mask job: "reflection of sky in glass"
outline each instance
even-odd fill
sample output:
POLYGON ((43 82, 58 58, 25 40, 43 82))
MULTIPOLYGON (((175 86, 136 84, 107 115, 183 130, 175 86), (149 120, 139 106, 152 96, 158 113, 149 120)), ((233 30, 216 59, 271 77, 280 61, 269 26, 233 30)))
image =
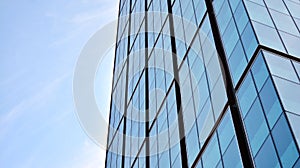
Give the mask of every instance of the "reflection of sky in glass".
MULTIPOLYGON (((1 1, 0 19, 1 23, 0 32, 0 52, 0 128, 0 159, 1 167, 104 167, 105 151, 93 143, 85 134, 81 128, 74 110, 72 90, 72 79, 76 61, 84 44, 101 26, 116 18, 118 1, 100 0, 61 1, 56 0, 51 2, 33 1, 1 1)), ((106 86, 100 88, 98 92, 103 92, 105 98, 110 97, 110 92, 107 88, 111 87, 110 74, 106 72, 104 77, 106 86)), ((98 71, 112 69, 112 59, 107 59, 104 67, 98 71)), ((103 101, 99 100, 100 105, 105 109, 109 109, 106 105, 110 100, 103 101)))

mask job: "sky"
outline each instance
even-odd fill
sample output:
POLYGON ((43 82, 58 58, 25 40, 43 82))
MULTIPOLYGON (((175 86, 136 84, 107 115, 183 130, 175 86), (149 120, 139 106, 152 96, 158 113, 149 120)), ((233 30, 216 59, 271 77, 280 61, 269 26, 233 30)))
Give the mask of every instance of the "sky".
MULTIPOLYGON (((83 168, 104 167, 105 151, 94 143, 85 133, 80 125, 73 100, 72 85, 73 75, 77 59, 83 47, 91 36, 104 25, 117 18, 118 6, 118 0, 54 0, 50 1, 34 0, 0 0, 0 126, 0 167, 7 168, 29 167, 58 168, 83 168)), ((108 110, 110 94, 113 55, 110 51, 111 56, 106 59, 98 75, 107 74, 102 77, 104 86, 97 90, 101 100, 98 104, 108 110), (111 73, 100 73, 104 70, 111 73)))

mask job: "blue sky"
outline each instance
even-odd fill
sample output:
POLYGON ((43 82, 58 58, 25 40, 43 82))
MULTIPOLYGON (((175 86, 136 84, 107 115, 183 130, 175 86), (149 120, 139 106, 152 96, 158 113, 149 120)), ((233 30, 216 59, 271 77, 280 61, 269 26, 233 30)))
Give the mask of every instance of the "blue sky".
MULTIPOLYGON (((62 0, 43 1, 39 0, 1 0, 0 5, 0 118, 0 167, 10 168, 19 167, 57 167, 104 167, 105 152, 90 140, 81 128, 75 113, 72 90, 72 78, 77 58, 86 42, 99 28, 117 17, 118 0, 76 0, 72 1, 62 0)), ((111 77, 107 74, 104 78, 109 89, 111 83, 111 77)), ((110 96, 108 89, 100 90, 104 97, 110 96)), ((105 68, 111 69, 111 60, 108 59, 105 68)), ((108 101, 100 101, 100 105, 107 107, 108 101)))

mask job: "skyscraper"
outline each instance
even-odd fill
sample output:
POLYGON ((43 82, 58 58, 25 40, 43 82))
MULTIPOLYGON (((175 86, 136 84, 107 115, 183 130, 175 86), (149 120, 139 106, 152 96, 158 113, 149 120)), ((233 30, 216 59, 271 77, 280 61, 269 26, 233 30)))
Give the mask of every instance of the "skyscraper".
POLYGON ((299 151, 300 139, 300 1, 296 0, 138 0, 120 0, 119 11, 118 33, 116 43, 116 49, 110 119, 110 125, 107 143, 106 167, 203 167, 207 168, 224 167, 300 167, 299 151))

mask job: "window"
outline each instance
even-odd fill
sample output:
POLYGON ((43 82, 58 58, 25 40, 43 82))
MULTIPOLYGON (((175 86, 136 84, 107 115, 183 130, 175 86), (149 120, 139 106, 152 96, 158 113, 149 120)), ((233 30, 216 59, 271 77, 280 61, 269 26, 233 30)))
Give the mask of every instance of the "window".
POLYGON ((295 68, 298 75, 299 81, 300 79, 300 63, 295 61, 293 61, 293 64, 295 68))
POLYGON ((257 90, 260 91, 262 87, 269 75, 267 68, 265 64, 264 58, 262 56, 262 52, 260 52, 256 59, 254 64, 253 65, 251 69, 255 83, 257 87, 257 90))
POLYGON ((242 4, 238 2, 242 2, 238 0, 229 0, 230 5, 233 12, 236 10, 238 4, 242 4))
POLYGON ((236 29, 235 24, 233 19, 232 18, 228 26, 225 31, 222 39, 224 43, 223 43, 225 51, 228 56, 231 55, 232 52, 239 38, 238 33, 236 29))
POLYGON ((243 167, 242 164, 242 162, 238 147, 236 140, 236 138, 233 138, 231 142, 225 153, 223 157, 224 167, 226 168, 230 168, 243 167))
POLYGON ((243 48, 239 40, 233 51, 229 59, 229 64, 233 78, 233 79, 235 86, 236 84, 239 80, 247 64, 247 61, 244 53, 243 48))
POLYGON ((285 6, 283 1, 281 0, 265 0, 266 3, 269 9, 270 8, 286 14, 289 14, 285 6))
POLYGON ((292 167, 296 161, 299 156, 299 153, 292 136, 288 125, 284 115, 281 115, 280 119, 278 121, 274 127, 272 131, 272 133, 275 145, 279 155, 283 167, 292 167))
POLYGON ((227 101, 226 89, 224 85, 223 79, 220 75, 211 93, 212 105, 213 105, 214 113, 215 118, 218 118, 224 107, 227 101))
POLYGON ((218 24, 219 28, 221 34, 223 34, 229 22, 232 17, 232 16, 229 5, 227 1, 225 1, 218 14, 218 11, 216 11, 217 15, 218 24))
POLYGON ((199 25, 203 17, 206 10, 206 6, 204 0, 194 0, 193 3, 194 1, 195 11, 196 18, 198 25, 199 25))
POLYGON ((247 10, 251 19, 252 20, 265 24, 271 27, 274 27, 273 23, 269 14, 265 6, 262 6, 257 4, 250 1, 245 1, 246 6, 248 10, 247 10))
POLYGON ((300 5, 299 3, 290 1, 291 0, 286 0, 285 2, 288 8, 291 13, 292 16, 298 18, 300 18, 300 12, 299 14, 300 5))
MULTIPOLYGON (((241 0, 238 6, 235 12, 234 11, 234 16, 237 26, 239 33, 242 34, 242 32, 246 26, 249 20, 245 9, 242 1, 241 0)), ((235 0, 231 0, 234 2, 239 2, 239 1, 235 0)))
POLYGON ((209 96, 209 88, 207 83, 207 79, 205 74, 203 74, 197 86, 199 86, 194 88, 194 93, 199 96, 199 97, 194 100, 196 100, 195 103, 196 112, 197 116, 198 114, 203 107, 209 96), (197 101, 198 99, 198 103, 197 101), (199 93, 196 93, 197 92, 199 93))
POLYGON ((300 110, 299 112, 300 106, 300 102, 299 104, 300 96, 300 85, 290 82, 286 80, 275 77, 274 76, 274 80, 278 91, 282 101, 284 108, 288 111, 293 112, 299 115, 300 115, 300 110))
POLYGON ((257 98, 252 106, 244 120, 246 130, 250 144, 253 154, 254 155, 255 155, 263 143, 269 132, 262 108, 258 98, 257 98))
POLYGON ((241 110, 243 116, 247 116, 246 115, 250 107, 254 100, 257 96, 257 93, 252 79, 251 74, 248 74, 246 78, 242 84, 239 90, 238 91, 238 97, 241 110))
POLYGON ((219 146, 218 143, 216 133, 212 138, 204 153, 202 157, 203 159, 203 167, 205 168, 209 168, 216 167, 221 157, 220 156, 219 146))
POLYGON ((208 100, 204 106, 204 107, 197 118, 198 128, 200 143, 201 144, 203 144, 205 141, 210 132, 213 127, 214 123, 213 113, 211 105, 209 98, 208 100))
POLYGON ((270 78, 269 77, 259 94, 261 99, 262 105, 264 110, 269 124, 271 129, 273 127, 276 121, 280 115, 282 111, 281 105, 280 104, 276 93, 272 82, 270 78))
POLYGON ((224 3, 224 0, 219 0, 217 1, 213 1, 213 6, 216 14, 218 14, 220 10, 224 3))
POLYGON ((170 167, 170 162, 169 164, 170 160, 169 155, 169 151, 166 151, 162 153, 159 161, 159 167, 163 167, 166 168, 170 167))
POLYGON ((243 46, 248 46, 245 49, 246 55, 248 59, 249 60, 250 60, 257 46, 256 36, 255 38, 255 36, 251 25, 249 21, 246 27, 241 36, 241 41, 242 39, 243 46))
POLYGON ((220 143, 220 147, 223 155, 226 150, 229 144, 234 136, 234 130, 232 121, 231 116, 229 108, 226 112, 226 113, 219 126, 218 127, 218 132, 220 143))
POLYGON ((291 35, 291 34, 286 33, 282 32, 280 32, 280 34, 283 40, 284 44, 286 47, 288 51, 288 53, 297 57, 300 58, 300 51, 299 49, 300 37, 291 35))
POLYGON ((300 122, 300 116, 287 112, 288 113, 286 113, 291 127, 297 142, 298 146, 300 145, 300 126, 299 128, 300 122))
POLYGON ((285 32, 290 33, 294 35, 299 35, 299 33, 295 25, 295 24, 292 19, 291 16, 285 14, 272 10, 270 10, 270 12, 277 28, 280 30, 285 31, 285 32))
POLYGON ((197 129, 196 125, 197 127, 196 123, 194 123, 191 129, 186 137, 186 142, 187 152, 188 162, 189 166, 191 166, 196 157, 199 152, 200 147, 199 146, 199 142, 197 129))
POLYGON ((268 52, 264 52, 265 58, 269 67, 271 74, 287 79, 295 82, 299 83, 298 77, 297 76, 292 65, 291 61, 288 59, 286 59, 278 55, 274 55, 268 52))
POLYGON ((259 151, 255 158, 255 163, 257 168, 275 167, 280 167, 278 159, 276 155, 276 152, 270 136, 268 136, 267 140, 265 142, 262 147, 259 151))
MULTIPOLYGON (((258 39, 260 43, 269 47, 285 52, 285 50, 280 39, 277 31, 273 28, 262 24, 257 22, 252 22, 255 30, 257 34, 258 39)), ((256 13, 258 13, 257 10, 256 13)))
POLYGON ((196 57, 195 61, 190 63, 192 64, 192 68, 191 66, 192 73, 192 78, 195 78, 196 81, 194 81, 198 83, 198 81, 199 81, 201 77, 204 72, 204 65, 201 59, 199 58, 201 57, 196 57))

